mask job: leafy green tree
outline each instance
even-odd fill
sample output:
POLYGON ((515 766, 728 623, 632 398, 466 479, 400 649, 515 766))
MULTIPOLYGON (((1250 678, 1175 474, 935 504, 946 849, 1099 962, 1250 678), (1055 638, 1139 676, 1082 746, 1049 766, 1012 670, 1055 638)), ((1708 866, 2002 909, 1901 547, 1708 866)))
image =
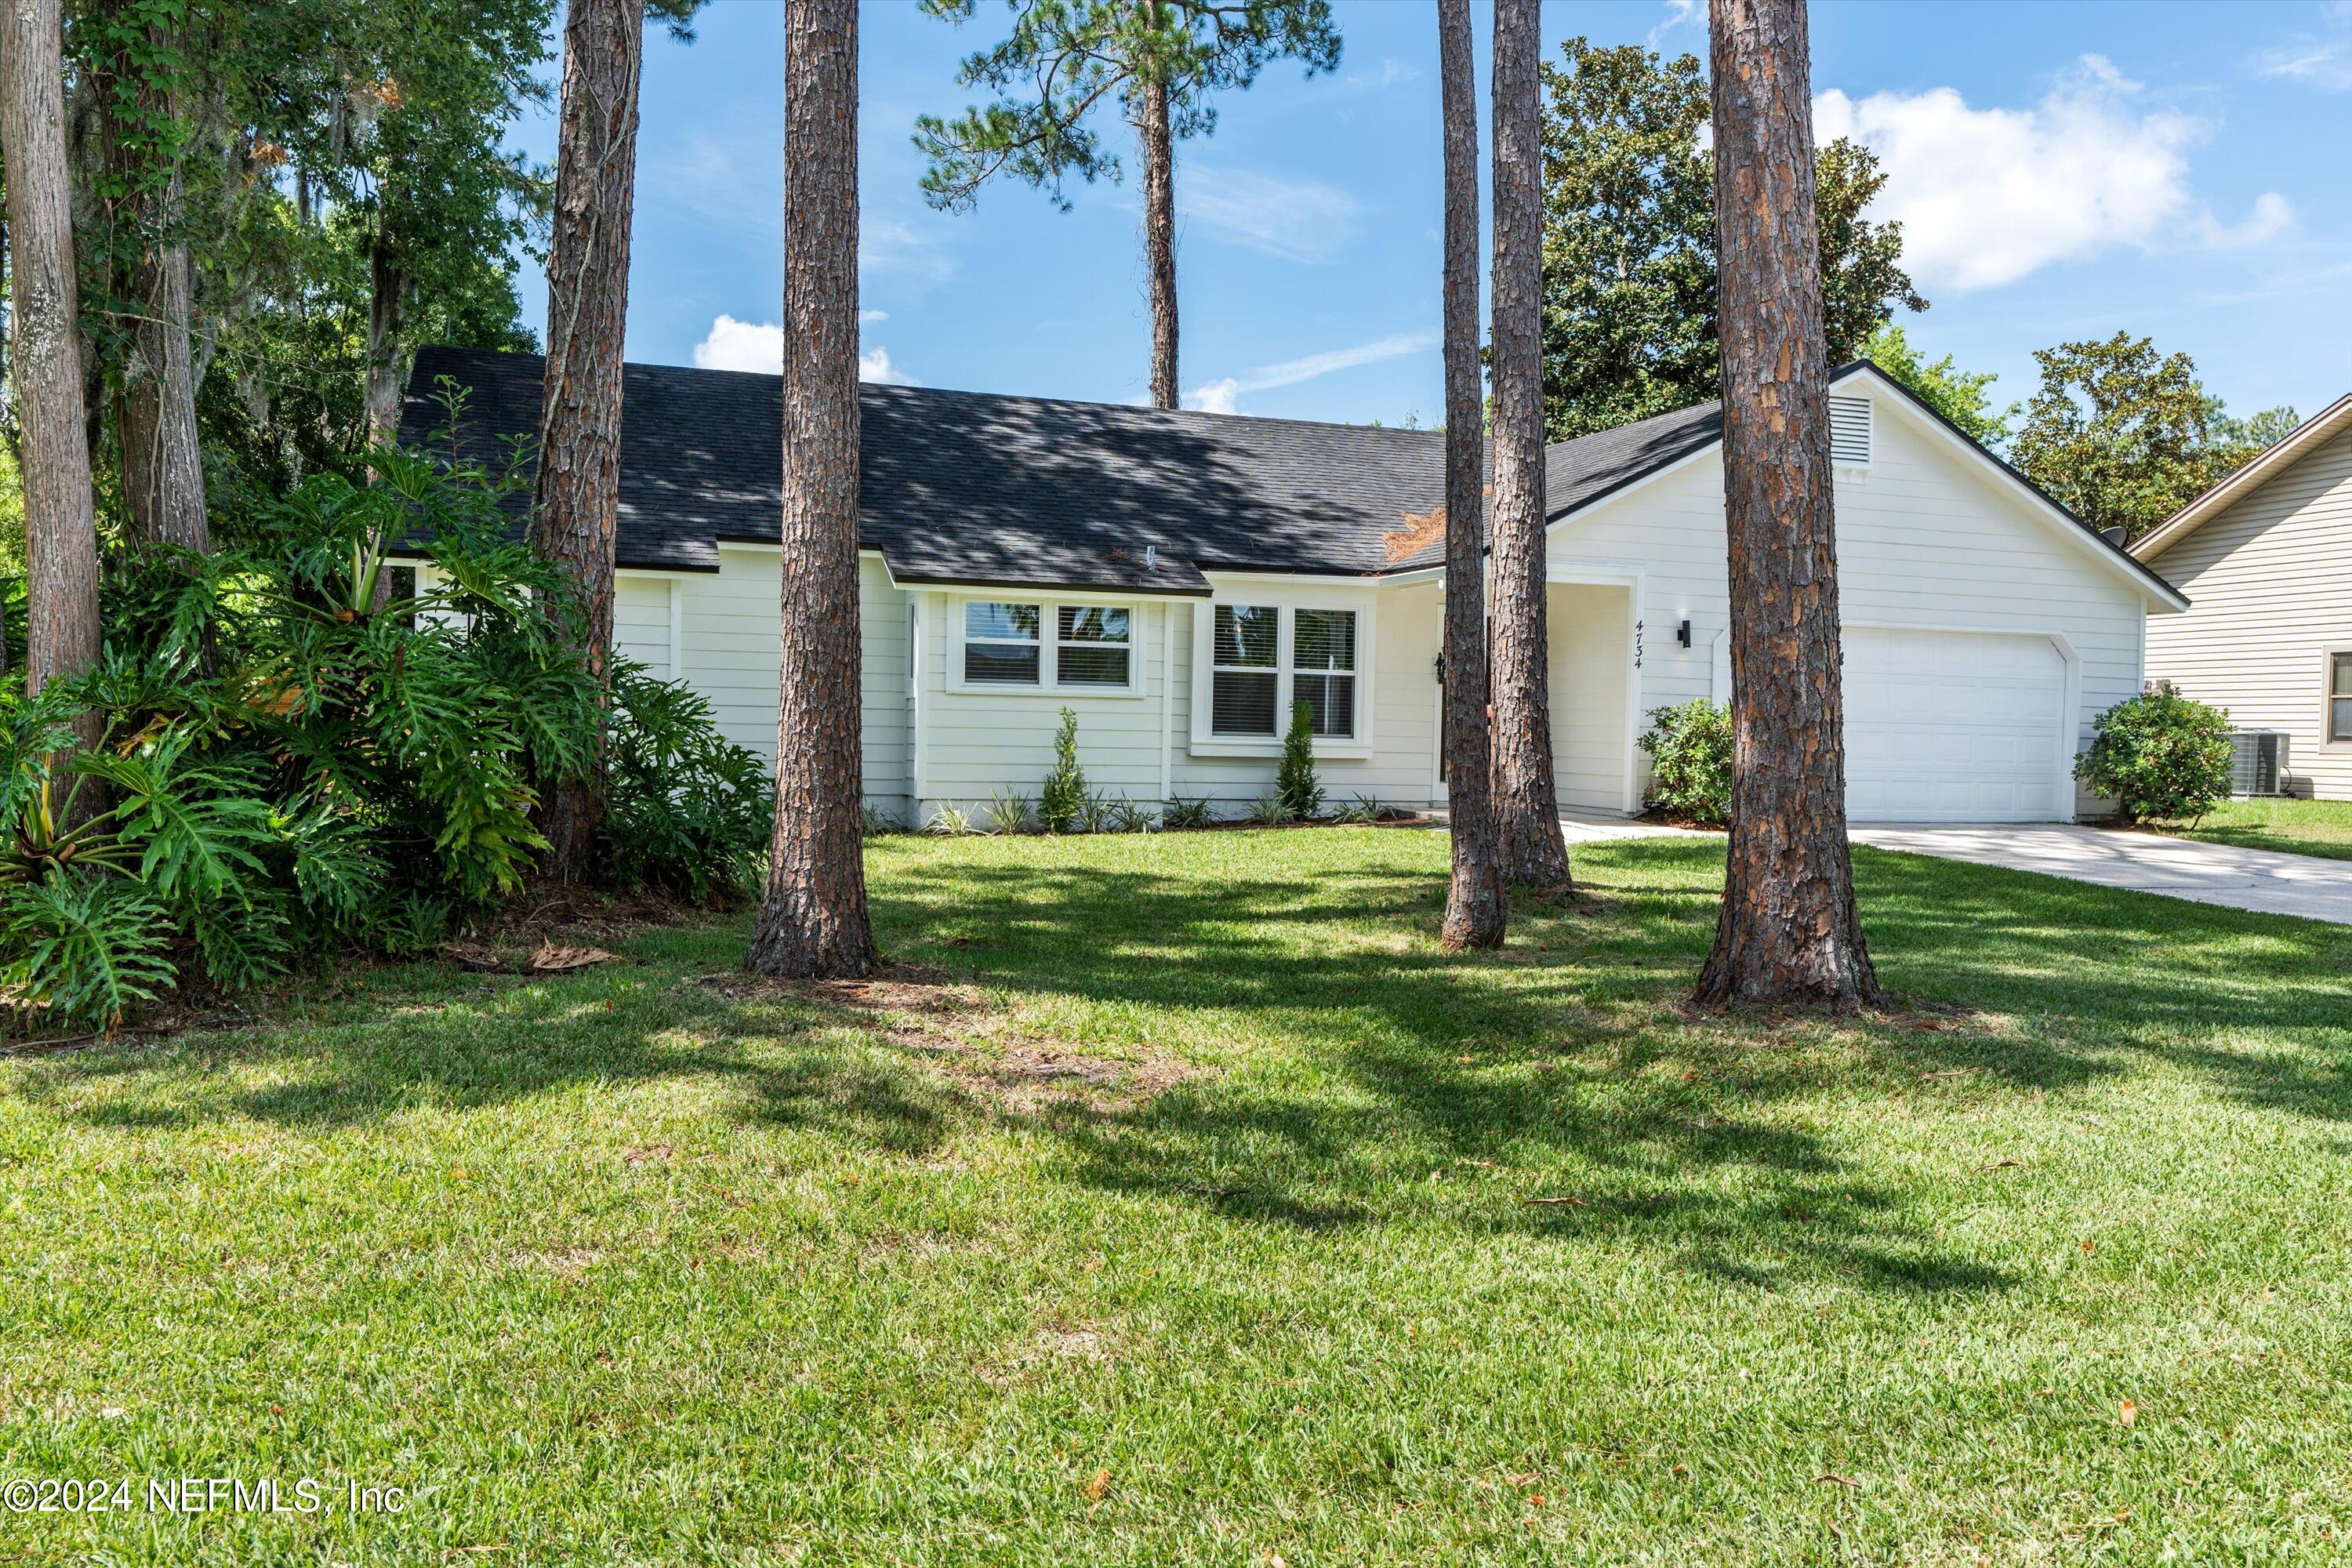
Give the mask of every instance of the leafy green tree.
POLYGON ((2042 378, 2013 444, 2012 459, 2040 487, 2095 528, 2122 527, 2128 540, 2144 534, 2294 426, 2294 413, 2286 407, 2268 410, 2242 422, 2231 419, 2197 378, 2194 363, 2187 353, 2160 354, 2150 339, 2120 331, 2107 340, 2068 342, 2035 353, 2042 378))
MULTIPOLYGON (((1121 163, 1088 124, 1093 110, 1116 97, 1136 133, 1143 167, 1146 254, 1153 321, 1151 390, 1156 407, 1178 406, 1178 319, 1174 263, 1173 143, 1214 131, 1214 91, 1248 87, 1268 62, 1283 57, 1301 59, 1308 75, 1336 68, 1341 47, 1328 0, 1007 0, 1013 24, 1002 42, 967 57, 958 74, 959 86, 992 89, 1002 96, 950 120, 930 114, 919 117, 914 142, 931 162, 921 182, 927 200, 942 210, 968 210, 986 181, 1002 172, 1045 190, 1066 211, 1066 179, 1121 178, 1121 163)), ((974 16, 979 0, 921 0, 928 12, 960 25, 974 16)))
MULTIPOLYGON (((1567 438, 1707 401, 1717 395, 1719 376, 1712 156, 1702 142, 1709 123, 1708 88, 1697 59, 1686 54, 1669 60, 1640 46, 1601 47, 1578 37, 1562 45, 1563 64, 1545 66, 1544 375, 1549 436, 1567 438)), ((1843 138, 1817 150, 1815 170, 1823 318, 1831 363, 1844 363, 1898 308, 1927 309, 1901 266, 1901 226, 1863 216, 1886 179, 1870 149, 1843 138)))
POLYGON ((1995 408, 1990 390, 1998 378, 1995 373, 1971 373, 1958 369, 1952 354, 1931 363, 1908 342, 1903 326, 1890 321, 1871 334, 1861 346, 1859 357, 1867 359, 1978 442, 1995 448, 2009 440, 2011 422, 2020 411, 2015 404, 2004 409, 1995 408))

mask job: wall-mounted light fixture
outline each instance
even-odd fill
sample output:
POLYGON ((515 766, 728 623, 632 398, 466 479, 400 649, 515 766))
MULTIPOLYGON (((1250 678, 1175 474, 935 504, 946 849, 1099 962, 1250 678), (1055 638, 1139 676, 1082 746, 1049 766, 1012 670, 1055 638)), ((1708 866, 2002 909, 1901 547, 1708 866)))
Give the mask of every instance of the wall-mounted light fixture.
POLYGON ((1677 632, 1677 640, 1680 646, 1686 648, 1691 647, 1693 638, 1691 620, 1684 619, 1679 622, 1677 632))

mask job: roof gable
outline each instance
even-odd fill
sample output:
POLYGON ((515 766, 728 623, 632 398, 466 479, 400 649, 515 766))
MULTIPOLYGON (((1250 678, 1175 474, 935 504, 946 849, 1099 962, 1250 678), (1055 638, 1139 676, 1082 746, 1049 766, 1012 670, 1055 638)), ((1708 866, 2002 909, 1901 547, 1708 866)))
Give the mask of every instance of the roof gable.
POLYGON ((2352 395, 2347 395, 2213 485, 2131 546, 2132 552, 2138 560, 2149 561, 2289 470, 2342 430, 2352 429, 2352 395))

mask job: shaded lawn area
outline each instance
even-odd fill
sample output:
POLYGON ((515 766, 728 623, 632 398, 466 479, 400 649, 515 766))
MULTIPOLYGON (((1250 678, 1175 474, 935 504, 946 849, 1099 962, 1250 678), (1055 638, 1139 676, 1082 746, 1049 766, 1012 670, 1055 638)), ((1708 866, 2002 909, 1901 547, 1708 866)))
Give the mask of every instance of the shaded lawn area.
POLYGON ((2352 802, 2293 799, 2248 799, 2224 801, 2194 826, 2167 825, 2161 830, 2176 836, 2235 846, 2284 851, 2333 858, 2352 859, 2352 802))
POLYGON ((285 1027, 0 1066, 0 1308, 6 1475, 320 1479, 320 1515, 0 1515, 0 1559, 152 1563, 1364 1563, 2337 1561, 2352 1521, 2352 1278, 2345 1267, 2352 931, 1942 861, 1857 850, 1869 929, 1885 979, 1916 1002, 1980 1009, 1859 1026, 1687 1020, 1677 1008, 1713 927, 1720 845, 1655 840, 1580 849, 1583 905, 1521 918, 1506 954, 1456 962, 1433 950, 1446 844, 1432 833, 1366 829, 1062 840, 883 841, 868 858, 885 946, 968 984, 955 1005, 760 996, 688 983, 740 960, 745 921, 646 933, 622 966, 558 979, 485 977, 433 965, 354 975, 289 1000, 285 1027), (400 1515, 344 1512, 350 1481, 412 1489, 400 1515))

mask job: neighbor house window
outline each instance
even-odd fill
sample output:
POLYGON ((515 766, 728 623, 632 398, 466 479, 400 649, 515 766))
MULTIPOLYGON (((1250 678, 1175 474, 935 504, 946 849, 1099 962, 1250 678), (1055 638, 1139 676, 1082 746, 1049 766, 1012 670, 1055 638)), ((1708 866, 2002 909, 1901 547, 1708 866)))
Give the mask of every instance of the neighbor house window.
POLYGON ((1320 737, 1352 738, 1356 732, 1356 616, 1353 611, 1302 608, 1294 611, 1292 701, 1307 705, 1310 732, 1320 737))
POLYGON ((1130 684, 1131 611, 1123 607, 1065 605, 1057 606, 1056 680, 1058 684, 1125 688, 1130 684))
POLYGON ((1032 603, 968 602, 964 607, 964 679, 973 683, 1036 685, 1040 683, 1040 606, 1032 603))
POLYGON ((1222 735, 1268 737, 1276 734, 1277 690, 1279 680, 1279 609, 1272 605, 1217 605, 1214 612, 1214 641, 1213 672, 1212 733, 1222 735))
POLYGON ((2328 739, 2332 742, 2352 742, 2352 652, 2337 652, 2331 655, 2327 728, 2328 739))

